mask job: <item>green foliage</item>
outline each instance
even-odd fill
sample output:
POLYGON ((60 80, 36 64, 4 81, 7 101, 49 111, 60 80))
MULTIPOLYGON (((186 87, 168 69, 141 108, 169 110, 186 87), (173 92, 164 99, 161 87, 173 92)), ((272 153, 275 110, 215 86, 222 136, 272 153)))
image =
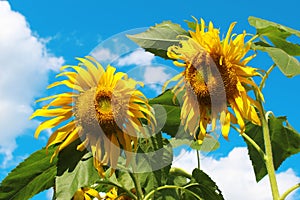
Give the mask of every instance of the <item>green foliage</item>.
POLYGON ((274 62, 279 68, 286 77, 292 77, 300 74, 300 65, 299 61, 292 56, 300 56, 300 45, 292 43, 287 40, 290 36, 294 35, 295 36, 300 37, 300 32, 285 26, 272 22, 258 18, 253 17, 249 17, 249 21, 250 25, 254 26, 261 41, 255 43, 252 47, 253 49, 262 51, 267 52, 274 62), (272 45, 268 43, 265 37, 271 41, 272 45))
POLYGON ((163 112, 159 109, 154 108, 156 112, 155 111, 156 121, 160 121, 166 118, 166 121, 161 131, 162 131, 168 134, 173 137, 175 137, 178 132, 181 123, 180 120, 180 114, 181 110, 179 106, 179 104, 176 98, 175 97, 176 102, 173 102, 174 93, 170 90, 166 90, 165 92, 158 96, 154 98, 149 100, 149 104, 153 106, 153 105, 157 104, 161 106, 165 109, 165 113, 163 112), (167 116, 164 115, 166 114, 167 116))
POLYGON ((158 187, 166 184, 169 172, 173 158, 172 148, 168 141, 162 137, 161 133, 157 133, 156 135, 148 139, 141 141, 138 151, 137 164, 137 172, 144 172, 137 174, 142 187, 146 193, 158 187))
MULTIPOLYGON (((277 117, 270 116, 269 121, 269 126, 271 141, 273 157, 274 165, 275 169, 277 170, 284 160, 290 156, 300 152, 300 134, 289 125, 285 117, 281 117, 275 118, 277 117), (283 124, 286 123, 286 125, 283 124)), ((245 141, 247 144, 249 152, 250 159, 251 159, 254 170, 256 177, 256 182, 260 181, 267 173, 267 170, 263 159, 254 147, 246 139, 245 141)), ((251 123, 247 123, 246 128, 245 134, 251 137, 260 147, 263 151, 265 149, 263 137, 262 127, 255 125, 251 123)))
POLYGON ((2 182, 0 186, 0 199, 15 200, 20 200, 29 199, 40 192, 54 186, 56 171, 56 167, 57 159, 54 159, 50 164, 50 159, 55 149, 52 147, 48 149, 48 154, 46 153, 46 149, 44 148, 33 153, 13 170, 9 174, 2 182))
POLYGON ((176 45, 180 42, 178 36, 183 35, 188 35, 187 31, 186 31, 180 27, 180 25, 172 23, 171 21, 166 21, 151 27, 146 31, 145 32, 133 35, 128 35, 129 38, 135 42, 141 47, 155 55, 159 56, 166 59, 169 59, 166 53, 169 46, 176 45))
MULTIPOLYGON (((214 181, 205 173, 201 170, 196 168, 196 169, 193 170, 192 175, 192 182, 198 183, 198 185, 193 185, 186 188, 189 190, 200 196, 202 199, 207 200, 222 200, 224 199, 222 193, 214 181)), ((189 197, 188 199, 192 199, 194 198, 189 197)))
POLYGON ((93 184, 100 178, 96 170, 93 165, 93 158, 91 154, 85 151, 81 152, 76 150, 77 145, 81 142, 78 139, 59 153, 58 162, 56 184, 56 199, 59 200, 71 199, 76 191, 80 188, 85 186, 89 186, 93 184))

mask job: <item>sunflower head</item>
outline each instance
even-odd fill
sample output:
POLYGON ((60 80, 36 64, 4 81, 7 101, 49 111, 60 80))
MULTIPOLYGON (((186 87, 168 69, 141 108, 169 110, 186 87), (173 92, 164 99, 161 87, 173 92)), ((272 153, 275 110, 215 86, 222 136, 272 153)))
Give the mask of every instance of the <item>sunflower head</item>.
POLYGON ((181 36, 180 44, 169 47, 167 54, 169 58, 174 59, 174 64, 180 67, 184 67, 183 71, 170 81, 178 81, 177 85, 173 88, 174 94, 184 91, 181 118, 186 130, 197 139, 202 141, 207 134, 207 128, 208 124, 212 124, 212 130, 214 130, 216 125, 216 121, 220 119, 222 135, 227 139, 230 127, 230 123, 237 124, 240 126, 241 133, 244 132, 245 126, 244 120, 248 120, 259 125, 260 121, 257 115, 256 109, 259 109, 258 103, 249 96, 244 86, 248 85, 261 94, 252 78, 254 76, 259 75, 256 68, 252 68, 246 64, 256 55, 251 55, 247 57, 253 38, 245 43, 246 32, 239 34, 232 34, 235 23, 231 24, 224 39, 221 39, 219 29, 214 28, 212 21, 206 26, 205 22, 201 18, 201 23, 196 25, 195 31, 189 31, 190 36, 181 36))
POLYGON ((137 146, 137 139, 140 134, 145 133, 145 128, 142 123, 142 119, 154 129, 155 120, 147 99, 135 86, 142 84, 127 77, 125 73, 119 72, 115 73, 117 69, 109 65, 105 70, 93 57, 77 58, 81 62, 76 66, 65 66, 61 68, 68 71, 62 71, 57 77, 63 76, 66 78, 50 85, 49 88, 61 85, 69 87, 71 91, 66 92, 40 99, 39 101, 52 100, 43 107, 37 110, 32 114, 31 118, 39 116, 51 118, 41 123, 34 134, 37 138, 41 131, 48 128, 52 128, 56 129, 50 137, 47 144, 47 148, 52 145, 59 144, 56 151, 52 157, 56 155, 67 146, 79 138, 83 141, 77 148, 79 150, 89 149, 93 154, 94 158, 94 164, 100 175, 104 176, 103 165, 110 165, 112 168, 111 173, 116 169, 119 156, 123 150, 125 153, 128 165, 131 157, 137 146))

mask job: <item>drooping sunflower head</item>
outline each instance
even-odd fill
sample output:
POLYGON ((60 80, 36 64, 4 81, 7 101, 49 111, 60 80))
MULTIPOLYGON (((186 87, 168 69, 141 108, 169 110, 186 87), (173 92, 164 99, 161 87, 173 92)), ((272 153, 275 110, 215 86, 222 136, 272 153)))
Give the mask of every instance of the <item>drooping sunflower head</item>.
POLYGON ((50 117, 50 119, 46 120, 40 124, 35 133, 36 138, 42 130, 49 128, 57 128, 48 140, 47 147, 59 143, 56 151, 53 156, 57 155, 60 151, 80 137, 83 142, 76 148, 79 150, 89 149, 93 153, 94 159, 94 165, 100 174, 104 175, 103 165, 110 165, 113 173, 116 168, 119 156, 122 150, 126 153, 127 164, 129 164, 130 159, 137 146, 137 139, 139 135, 145 133, 144 127, 142 123, 142 119, 154 129, 155 119, 147 100, 143 93, 136 89, 136 85, 143 85, 127 77, 125 73, 119 72, 115 73, 116 69, 110 65, 105 69, 92 57, 78 58, 80 62, 78 66, 64 66, 61 70, 72 69, 68 71, 62 71, 57 77, 64 76, 67 78, 51 84, 48 88, 63 85, 69 87, 72 91, 59 94, 40 99, 39 101, 51 100, 47 105, 35 111, 31 118, 39 116, 44 117, 50 117))
POLYGON ((255 124, 260 124, 255 107, 259 107, 257 103, 249 96, 244 86, 247 85, 252 87, 260 93, 255 83, 251 77, 258 75, 257 69, 246 65, 255 55, 246 57, 250 49, 251 43, 254 38, 252 38, 247 42, 245 42, 246 33, 245 31, 241 34, 232 34, 235 23, 231 24, 224 39, 221 39, 219 29, 214 28, 212 21, 206 26, 204 20, 201 19, 201 23, 196 25, 195 31, 189 31, 190 36, 183 36, 180 41, 180 44, 169 47, 167 54, 169 58, 174 59, 174 64, 180 67, 184 67, 183 71, 170 81, 178 81, 177 85, 172 89, 177 94, 183 90, 185 91, 181 115, 181 119, 187 131, 197 139, 202 141, 207 132, 207 125, 211 123, 213 131, 216 125, 216 121, 220 119, 222 135, 227 139, 230 128, 230 123, 238 124, 243 133, 245 126, 244 120, 249 120, 255 124), (229 110, 228 106, 232 107, 229 110))

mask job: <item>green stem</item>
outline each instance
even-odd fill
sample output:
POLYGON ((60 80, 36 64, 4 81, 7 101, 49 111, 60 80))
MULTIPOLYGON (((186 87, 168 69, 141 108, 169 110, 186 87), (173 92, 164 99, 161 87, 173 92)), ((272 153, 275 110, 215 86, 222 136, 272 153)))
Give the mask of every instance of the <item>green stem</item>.
POLYGON ((136 191, 137 197, 138 200, 144 199, 143 198, 143 192, 140 184, 138 180, 138 174, 136 173, 129 173, 134 183, 136 191))
POLYGON ((185 188, 195 185, 200 185, 196 183, 193 184, 188 185, 184 187, 183 187, 172 185, 165 185, 157 188, 151 191, 147 194, 143 200, 149 200, 152 195, 154 195, 155 192, 166 189, 181 189, 191 194, 195 197, 200 200, 202 200, 202 198, 193 192, 185 188))
MULTIPOLYGON (((265 151, 264 160, 269 178, 273 199, 274 200, 279 200, 280 195, 279 194, 278 185, 277 183, 275 170, 273 160, 272 147, 271 143, 270 132, 268 122, 268 116, 265 111, 263 105, 262 101, 258 93, 259 92, 255 92, 255 95, 261 109, 258 109, 260 114, 260 118, 263 132, 263 136, 265 148, 265 151)), ((259 90, 261 91, 264 86, 265 82, 267 79, 269 75, 276 66, 276 64, 273 64, 267 71, 262 80, 259 86, 259 90)))
POLYGON ((265 154, 264 152, 256 142, 250 137, 245 133, 242 134, 243 138, 245 138, 250 144, 251 142, 251 144, 258 152, 262 158, 263 159, 265 158, 265 154))
MULTIPOLYGON (((241 136, 251 144, 252 144, 252 145, 258 152, 262 158, 263 159, 265 158, 265 154, 264 152, 256 142, 249 136, 245 133, 242 133, 241 136)), ((236 131, 240 133, 241 132, 240 129, 239 129, 236 127, 232 125, 231 126, 232 128, 236 130, 236 131)))
POLYGON ((191 179, 192 177, 192 175, 180 168, 176 168, 174 167, 170 169, 169 174, 178 175, 182 176, 186 178, 191 179))
POLYGON ((197 166, 200 171, 200 155, 199 150, 196 150, 197 154, 197 166))
POLYGON ((280 198, 280 200, 284 200, 290 193, 299 188, 300 188, 300 183, 297 184, 288 189, 280 198))
POLYGON ((261 82, 259 86, 260 91, 261 91, 265 84, 265 82, 269 76, 269 75, 276 66, 276 64, 273 64, 267 71, 263 77, 261 82))
POLYGON ((271 187, 273 198, 275 200, 279 200, 279 196, 278 186, 276 178, 275 170, 273 160, 272 148, 271 143, 269 128, 268 123, 268 116, 266 115, 261 101, 259 101, 262 110, 260 114, 261 121, 262 125, 264 142, 265 146, 265 163, 267 170, 271 187))

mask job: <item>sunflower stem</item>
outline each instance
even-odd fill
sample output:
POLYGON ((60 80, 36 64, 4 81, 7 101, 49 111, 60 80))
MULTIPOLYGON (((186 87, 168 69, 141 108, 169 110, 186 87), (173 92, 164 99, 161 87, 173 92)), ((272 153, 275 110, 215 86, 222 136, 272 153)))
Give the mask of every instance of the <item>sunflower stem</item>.
POLYGON ((300 188, 300 183, 297 184, 293 186, 287 190, 286 191, 280 198, 280 200, 284 200, 287 196, 295 190, 299 188, 300 188))
POLYGON ((192 177, 192 175, 180 168, 172 167, 169 172, 169 174, 178 175, 182 176, 186 178, 191 179, 192 177))
MULTIPOLYGON (((256 149, 263 159, 264 159, 265 155, 263 151, 257 143, 249 136, 245 133, 242 133, 241 136, 251 144, 252 144, 252 146, 256 149)), ((232 125, 229 125, 239 133, 242 131, 236 127, 232 125)))
POLYGON ((250 137, 245 133, 242 134, 242 135, 244 139, 246 139, 250 144, 251 142, 251 144, 258 152, 262 158, 263 159, 265 158, 265 154, 264 152, 256 142, 250 137))
MULTIPOLYGON (((241 136, 251 144, 252 144, 252 145, 258 152, 262 158, 263 159, 265 158, 265 154, 264 152, 256 142, 249 136, 245 133, 242 133, 241 136)), ((240 129, 239 129, 236 127, 232 125, 229 125, 238 132, 240 133, 241 132, 240 129)))
POLYGON ((261 82, 259 86, 260 92, 264 86, 266 81, 269 76, 269 75, 273 70, 276 66, 276 64, 273 64, 267 71, 263 77, 261 82))
POLYGON ((129 173, 134 183, 136 191, 137 198, 138 200, 142 200, 143 198, 143 192, 138 178, 138 174, 136 173, 129 173))
POLYGON ((200 171, 200 155, 199 150, 196 150, 197 156, 197 166, 200 171))
MULTIPOLYGON (((273 160, 272 147, 271 143, 270 134, 268 123, 268 115, 266 115, 264 109, 262 109, 260 115, 262 126, 263 132, 263 136, 265 147, 265 155, 264 159, 268 174, 269 178, 270 186, 271 184, 272 195, 274 200, 279 200, 280 195, 279 194, 278 186, 276 178, 275 170, 273 160)), ((261 108, 263 108, 262 102, 260 101, 259 100, 261 108)))

